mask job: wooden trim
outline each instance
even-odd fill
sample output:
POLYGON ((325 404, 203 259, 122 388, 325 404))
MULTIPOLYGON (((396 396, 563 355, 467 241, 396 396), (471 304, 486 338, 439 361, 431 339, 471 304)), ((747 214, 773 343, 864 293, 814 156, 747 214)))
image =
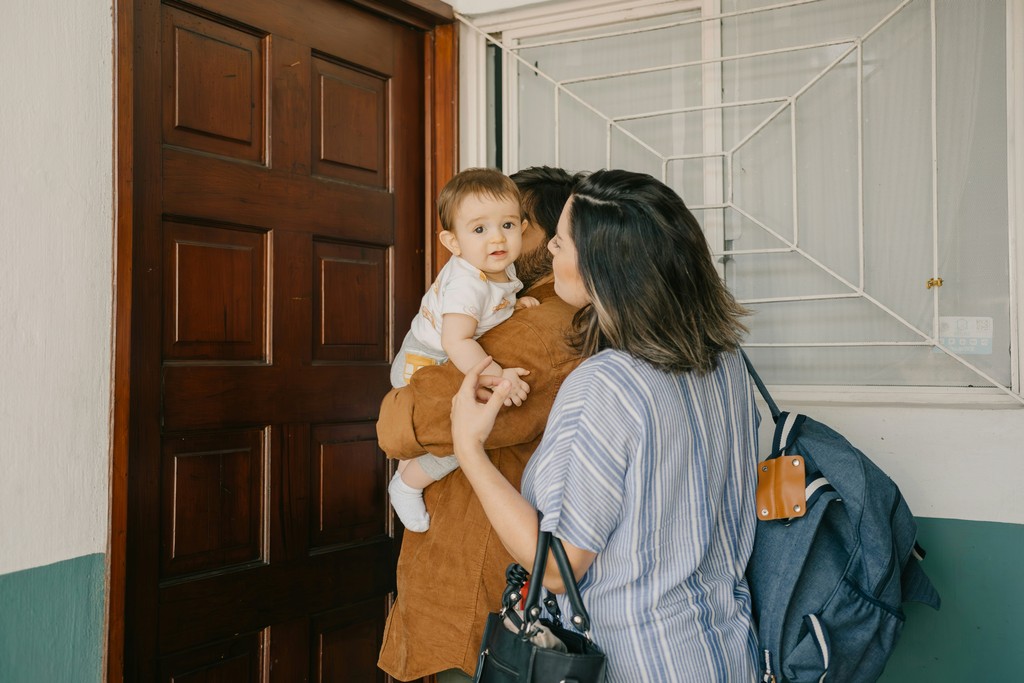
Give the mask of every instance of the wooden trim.
POLYGON ((450 254, 441 244, 437 237, 440 226, 436 204, 438 195, 444 184, 458 171, 458 40, 459 30, 457 24, 448 24, 435 27, 432 41, 427 48, 433 52, 427 55, 428 73, 428 100, 427 107, 428 143, 427 158, 429 162, 427 180, 427 219, 425 223, 428 233, 425 240, 427 247, 427 276, 431 281, 448 259, 450 254))
POLYGON ((134 0, 114 0, 113 143, 114 222, 113 227, 113 310, 111 364, 111 400, 110 423, 111 444, 109 476, 110 493, 105 612, 104 680, 110 683, 123 682, 124 664, 126 587, 128 468, 129 442, 133 227, 134 93, 133 82, 134 60, 134 0))
POLYGON ((454 10, 450 5, 440 0, 346 0, 351 4, 359 6, 367 10, 383 15, 424 30, 430 30, 440 24, 450 23, 454 21, 454 10))

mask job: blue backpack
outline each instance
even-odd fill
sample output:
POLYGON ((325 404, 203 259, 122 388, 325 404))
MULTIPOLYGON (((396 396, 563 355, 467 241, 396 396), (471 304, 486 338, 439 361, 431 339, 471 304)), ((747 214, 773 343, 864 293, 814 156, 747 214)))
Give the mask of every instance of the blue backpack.
MULTIPOLYGON (((747 569, 758 639, 763 683, 854 683, 878 680, 905 624, 901 603, 914 600, 938 609, 941 599, 918 563, 924 554, 916 544, 916 521, 895 483, 858 449, 829 427, 803 415, 780 411, 745 355, 748 370, 770 410, 776 425, 770 456, 758 466, 766 474, 771 467, 803 466, 803 490, 797 503, 787 503, 794 517, 758 522, 753 551, 747 569)), ((759 501, 758 516, 770 514, 759 501)))

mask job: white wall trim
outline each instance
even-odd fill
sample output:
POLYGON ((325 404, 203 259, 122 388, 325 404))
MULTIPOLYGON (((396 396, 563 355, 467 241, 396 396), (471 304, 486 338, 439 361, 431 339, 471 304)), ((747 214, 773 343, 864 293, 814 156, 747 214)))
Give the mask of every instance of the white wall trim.
MULTIPOLYGON (((478 15, 473 17, 473 23, 486 32, 497 30, 524 35, 543 33, 547 34, 567 28, 579 29, 588 26, 604 24, 624 19, 635 19, 681 11, 673 7, 667 11, 665 5, 678 5, 681 0, 569 0, 569 1, 478 15)), ((700 0, 689 0, 688 4, 695 8, 700 6, 700 0)))
POLYGON ((458 106, 460 121, 460 169, 475 167, 487 166, 487 136, 486 123, 487 101, 487 42, 484 37, 464 24, 459 23, 459 77, 460 81, 458 106))
POLYGON ((861 406, 869 407, 886 406, 917 406, 954 407, 976 409, 1001 409, 1022 410, 1020 402, 999 389, 986 387, 970 388, 878 386, 791 385, 774 385, 769 387, 771 394, 778 402, 805 405, 861 406))
POLYGON ((1024 316, 1024 280, 1021 276, 1021 270, 1024 265, 1024 0, 1007 0, 1007 87, 1008 171, 1009 277, 1011 290, 1015 290, 1017 305, 1011 312, 1011 338, 1016 345, 1018 352, 1011 355, 1011 379, 1014 391, 1019 394, 1024 393, 1024 376, 1022 372, 1021 352, 1024 348, 1024 325, 1020 324, 1024 316))

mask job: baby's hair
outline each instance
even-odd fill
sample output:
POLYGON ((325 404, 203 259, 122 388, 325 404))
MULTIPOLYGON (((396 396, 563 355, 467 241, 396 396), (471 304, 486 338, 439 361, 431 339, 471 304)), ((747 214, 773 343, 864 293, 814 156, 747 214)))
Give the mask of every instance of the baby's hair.
POLYGON ((497 200, 508 199, 520 203, 520 193, 515 183, 507 176, 496 169, 488 168, 470 168, 460 172, 448 181, 439 194, 438 203, 438 211, 442 229, 452 231, 456 211, 464 199, 470 196, 481 196, 497 200))

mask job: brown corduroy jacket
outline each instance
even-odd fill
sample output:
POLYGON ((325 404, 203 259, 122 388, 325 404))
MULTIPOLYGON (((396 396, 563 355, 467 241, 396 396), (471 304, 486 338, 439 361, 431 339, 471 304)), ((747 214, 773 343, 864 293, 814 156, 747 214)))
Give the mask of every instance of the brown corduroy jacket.
MULTIPOLYGON (((424 533, 405 532, 397 567, 397 599, 387 620, 378 666, 399 680, 410 680, 456 667, 473 674, 487 613, 497 610, 505 585, 504 570, 512 561, 488 521, 470 485, 460 469, 425 489, 425 503, 430 516, 430 529, 424 533)), ((565 342, 574 309, 556 296, 552 283, 536 285, 528 293, 541 301, 540 306, 516 311, 511 318, 482 336, 478 341, 501 367, 522 367, 531 371, 525 378, 532 389, 523 406, 502 408, 486 446, 489 456, 502 474, 518 488, 526 463, 540 441, 549 411, 562 381, 581 361, 565 342)), ((462 382, 463 375, 450 363, 418 370, 407 387, 392 390, 383 400, 377 430, 380 446, 390 458, 407 459, 427 451, 437 455, 452 454, 450 419, 451 398, 462 382)))

